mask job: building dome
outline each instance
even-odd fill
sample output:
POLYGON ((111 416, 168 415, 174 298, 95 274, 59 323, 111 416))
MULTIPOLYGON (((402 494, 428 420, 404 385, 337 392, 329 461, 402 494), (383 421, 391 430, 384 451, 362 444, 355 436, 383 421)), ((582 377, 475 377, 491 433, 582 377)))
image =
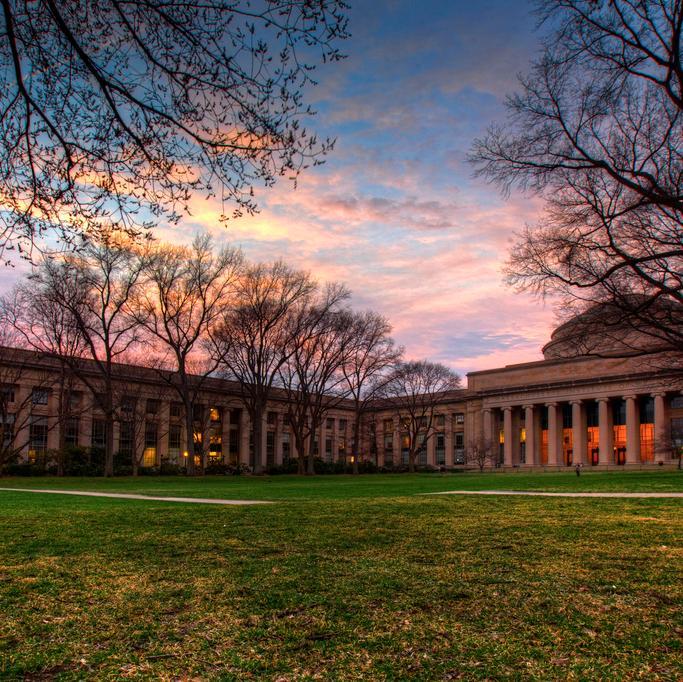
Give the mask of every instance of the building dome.
POLYGON ((619 306, 609 302, 597 304, 570 319, 556 328, 551 335, 551 340, 541 349, 546 360, 573 358, 591 355, 606 357, 620 357, 647 352, 657 352, 660 347, 666 346, 665 339, 666 333, 658 329, 658 323, 670 328, 675 325, 679 328, 683 319, 683 306, 671 300, 657 299, 653 302, 645 297, 634 298, 634 303, 643 315, 637 316, 631 315, 619 306))

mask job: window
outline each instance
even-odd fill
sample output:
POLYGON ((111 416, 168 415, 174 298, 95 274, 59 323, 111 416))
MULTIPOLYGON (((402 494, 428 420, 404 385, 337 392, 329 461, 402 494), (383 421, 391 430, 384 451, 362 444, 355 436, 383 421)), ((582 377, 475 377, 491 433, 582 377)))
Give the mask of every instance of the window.
POLYGON ((273 466, 275 463, 275 431, 269 430, 266 434, 266 458, 267 466, 273 466))
POLYGON ((465 457, 464 432, 456 432, 454 435, 454 465, 460 465, 465 464, 465 457))
POLYGON ((339 419, 339 431, 343 433, 344 432, 346 431, 347 425, 347 420, 345 419, 339 419))
POLYGON ((182 403, 174 401, 175 402, 171 402, 170 409, 170 416, 174 418, 178 418, 182 417, 183 411, 183 407, 182 403))
POLYGON ((239 424, 241 417, 241 409, 239 408, 234 408, 230 410, 230 423, 233 424, 239 424))
POLYGON ((288 462, 291 456, 290 436, 289 432, 284 432, 282 435, 282 450, 283 462, 286 463, 288 462))
POLYGON ((678 396, 680 397, 674 397, 671 401, 671 405, 670 405, 672 409, 683 409, 683 396, 678 396))
POLYGON ((393 433, 389 433, 385 432, 383 445, 384 449, 384 461, 385 465, 393 465, 393 433))
POLYGON ((30 422, 29 433, 29 459, 35 461, 36 456, 43 454, 47 451, 47 444, 48 428, 47 417, 33 417, 30 422))
POLYGON ((169 429, 169 457, 176 459, 179 457, 181 449, 181 424, 170 424, 169 429))
POLYGON ((394 428, 394 424, 392 419, 385 419, 383 422, 383 429, 384 433, 393 432, 394 428))
POLYGON ((145 422, 144 446, 142 466, 146 467, 152 467, 156 465, 157 443, 157 424, 153 421, 145 422))
POLYGON ((332 438, 326 438, 325 443, 325 462, 331 462, 333 458, 333 442, 332 438))
POLYGON ((410 437, 408 433, 401 433, 401 464, 406 465, 409 463, 410 437))
POLYGON ((445 433, 437 433, 435 439, 435 456, 437 465, 445 465, 446 461, 445 446, 445 433))
POLYGON ((0 427, 1 439, 3 447, 8 448, 11 444, 13 442, 15 414, 5 414, 4 416, 0 416, 0 427))
POLYGON ((424 433, 420 433, 417 437, 417 442, 418 446, 417 453, 417 458, 418 464, 423 465, 427 465, 427 455, 426 438, 424 433))
POLYGON ((214 426, 211 426, 209 430, 209 456, 215 458, 220 458, 222 455, 222 425, 218 422, 213 421, 214 426))
POLYGON ((132 456, 133 452, 134 436, 133 421, 124 421, 120 423, 119 444, 119 454, 127 456, 132 456))
POLYGON ((444 427, 445 425, 445 415, 441 414, 435 416, 435 425, 438 427, 444 427))
POLYGON ((194 404, 192 408, 193 421, 198 422, 202 422, 204 418, 204 406, 201 404, 194 404))
POLYGON ((147 399, 146 404, 146 413, 149 415, 154 415, 158 414, 160 405, 160 401, 156 399, 147 399))
POLYGON ((64 443, 68 446, 78 446, 80 421, 78 417, 67 418, 65 425, 64 443))
POLYGON ((98 419, 93 419, 92 423, 91 442, 92 447, 104 449, 106 446, 106 421, 98 419))
POLYGON ((14 386, 2 386, 0 389, 0 401, 5 404, 10 404, 14 403, 15 399, 15 390, 14 386))
POLYGON ((679 417, 671 418, 671 428, 672 456, 675 458, 681 458, 683 455, 683 418, 679 417))
POLYGON ((462 425, 465 423, 465 414, 463 413, 455 413, 454 416, 454 420, 455 424, 462 425))
POLYGON ((240 433, 239 428, 232 428, 231 426, 229 437, 229 450, 231 461, 237 462, 239 458, 239 449, 240 433))
POLYGON ((71 411, 76 411, 80 408, 81 404, 82 394, 79 392, 70 392, 68 395, 68 409, 71 411))
POLYGON ((335 422, 334 418, 328 417, 326 420, 326 429, 329 430, 333 430, 334 428, 334 422, 335 422))
POLYGON ((131 396, 124 396, 121 401, 121 410, 122 414, 129 416, 133 414, 135 410, 136 404, 136 398, 131 396))
POLYGON ((32 393, 32 405, 47 405, 48 401, 48 396, 49 394, 47 389, 37 388, 33 388, 32 393))
POLYGON ((277 413, 270 410, 267 414, 267 424, 270 425, 275 425, 277 422, 277 413))
POLYGON ((221 423, 222 419, 221 409, 216 407, 210 407, 210 421, 214 423, 221 423))
MULTIPOLYGON (((338 442, 338 457, 340 461, 345 461, 346 457, 346 452, 347 448, 346 439, 341 437, 338 442)), ((341 422, 343 420, 340 420, 340 424, 341 422)))

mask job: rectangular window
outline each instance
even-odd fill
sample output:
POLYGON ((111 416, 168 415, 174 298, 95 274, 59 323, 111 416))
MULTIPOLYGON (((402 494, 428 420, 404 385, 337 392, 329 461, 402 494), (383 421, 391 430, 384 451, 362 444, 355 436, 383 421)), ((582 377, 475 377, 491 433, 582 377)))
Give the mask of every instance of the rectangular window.
POLYGON ((427 456, 426 437, 424 433, 419 433, 417 439, 418 446, 417 453, 417 463, 423 466, 427 464, 427 456))
POLYGON ((134 438, 134 430, 132 421, 124 421, 120 423, 119 440, 119 454, 126 456, 132 456, 133 452, 134 438))
POLYGON ((460 425, 461 425, 465 423, 465 414, 463 413, 455 413, 454 416, 454 423, 460 425))
POLYGON ((435 437, 435 456, 437 465, 446 465, 445 433, 437 433, 435 437))
POLYGON ((15 399, 15 390, 14 386, 2 386, 0 389, 0 401, 5 404, 10 404, 14 403, 15 399))
POLYGON ((195 422, 202 422, 205 416, 204 413, 204 405, 200 404, 194 404, 192 408, 193 420, 195 422))
POLYGON ((465 464, 465 454, 464 431, 454 433, 454 465, 461 465, 465 464))
MULTIPOLYGON (((338 442, 338 459, 341 461, 345 461, 346 457, 346 452, 347 448, 346 439, 341 437, 338 442)), ((341 424, 342 419, 339 423, 341 424)))
POLYGON ((282 432, 282 447, 283 463, 287 463, 291 457, 291 453, 290 436, 289 432, 282 432))
POLYGON ((326 429, 329 430, 333 430, 334 428, 334 422, 335 422, 334 418, 328 417, 326 420, 326 429))
POLYGON ((445 425, 445 415, 441 414, 435 416, 435 426, 438 427, 444 427, 445 425))
POLYGON ((124 396, 121 401, 121 413, 129 417, 132 416, 135 411, 136 403, 136 398, 132 396, 124 396))
POLYGON ((270 412, 267 412, 267 424, 273 426, 271 425, 275 425, 277 422, 277 412, 272 411, 268 411, 270 412))
POLYGON ((91 442, 91 447, 103 449, 106 447, 106 421, 98 419, 93 419, 92 423, 91 442))
POLYGON ((43 454, 47 451, 48 426, 47 417, 32 417, 30 422, 29 433, 29 458, 34 461, 36 456, 43 454))
POLYGON ((401 436, 401 464, 406 466, 409 462, 410 444, 410 437, 408 433, 402 433, 401 436))
POLYGON ((333 442, 332 438, 325 438, 325 461, 331 462, 333 458, 333 442))
POLYGON ((339 431, 343 433, 344 432, 346 431, 347 425, 347 420, 345 419, 339 419, 339 431))
POLYGON ((67 402, 69 411, 75 411, 79 410, 81 406, 82 394, 79 392, 75 392, 71 391, 73 392, 69 392, 67 402))
POLYGON ((177 461, 180 455, 181 449, 181 436, 182 430, 180 424, 169 424, 169 457, 177 461))
POLYGON ((47 389, 39 388, 33 388, 32 393, 32 405, 47 405, 48 401, 48 397, 49 393, 47 389))
POLYGON ((152 421, 146 421, 145 426, 144 443, 143 460, 142 465, 145 467, 151 467, 156 465, 157 441, 157 435, 158 431, 156 422, 152 421))
POLYGON ((182 417, 183 413, 183 407, 182 403, 174 401, 170 405, 170 416, 174 418, 178 418, 182 417))
POLYGON ((222 425, 218 422, 211 422, 215 425, 210 427, 209 432, 209 456, 215 458, 222 458, 222 425))
POLYGON ((80 421, 78 417, 67 418, 65 425, 65 430, 64 441, 66 446, 78 446, 79 436, 80 421))
POLYGON ((14 430, 15 414, 5 414, 4 417, 0 415, 0 424, 1 440, 4 447, 8 449, 12 443, 14 435, 14 430))
POLYGON ((221 409, 217 407, 211 407, 209 411, 210 421, 215 424, 222 423, 222 416, 221 409))
POLYGON ((394 424, 392 419, 385 419, 383 422, 383 431, 386 433, 393 432, 394 428, 394 424))
POLYGON ((146 413, 149 415, 154 415, 158 414, 160 406, 160 401, 156 399, 147 399, 146 404, 146 413))
POLYGON ((266 458, 268 466, 273 466, 275 463, 275 431, 269 430, 266 434, 266 458))

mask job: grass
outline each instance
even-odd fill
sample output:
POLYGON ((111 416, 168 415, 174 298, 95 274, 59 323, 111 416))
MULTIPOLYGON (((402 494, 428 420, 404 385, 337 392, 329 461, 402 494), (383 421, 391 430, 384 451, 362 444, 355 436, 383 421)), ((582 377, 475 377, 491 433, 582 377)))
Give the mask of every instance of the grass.
POLYGON ((165 479, 73 481, 3 479, 0 486, 64 487, 284 500, 280 504, 256 507, 222 507, 0 492, 0 677, 4 679, 120 679, 409 680, 504 679, 565 680, 680 679, 683 671, 682 501, 674 499, 601 499, 417 496, 412 493, 461 488, 681 490, 680 477, 673 471, 583 475, 401 476, 191 480, 165 479))
POLYGON ((261 500, 383 498, 453 490, 535 490, 568 492, 583 491, 601 491, 622 492, 635 491, 666 492, 683 492, 683 471, 644 471, 584 472, 579 478, 570 470, 556 473, 492 473, 406 474, 364 475, 355 477, 347 475, 307 477, 292 476, 234 477, 211 476, 191 479, 174 476, 167 477, 77 478, 32 477, 28 478, 0 478, 0 487, 87 490, 103 492, 131 492, 153 495, 209 497, 231 499, 257 499, 261 500))

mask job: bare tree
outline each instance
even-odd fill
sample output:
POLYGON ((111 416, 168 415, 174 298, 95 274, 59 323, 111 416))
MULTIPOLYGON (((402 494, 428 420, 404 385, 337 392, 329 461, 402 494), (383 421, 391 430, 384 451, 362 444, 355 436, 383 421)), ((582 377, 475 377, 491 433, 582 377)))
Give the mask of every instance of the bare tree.
POLYGON ((114 424, 117 419, 116 386, 118 381, 116 363, 123 361, 139 339, 138 324, 127 315, 126 308, 139 282, 144 260, 126 238, 112 231, 96 243, 90 243, 78 254, 66 254, 60 259, 46 258, 41 259, 23 292, 24 297, 36 297, 36 304, 50 309, 46 314, 46 321, 62 316, 64 329, 69 331, 63 343, 57 338, 48 341, 48 335, 59 332, 59 324, 51 328, 31 324, 31 319, 23 327, 23 332, 33 346, 69 350, 62 358, 72 373, 90 390, 95 404, 103 413, 106 426, 105 476, 113 475, 114 437, 114 424))
POLYGON ((470 441, 467 449, 466 460, 478 466, 481 473, 486 466, 494 464, 493 446, 491 439, 478 438, 474 438, 470 441))
POLYGON ((481 174, 507 190, 514 186, 533 191, 546 199, 546 218, 521 233, 508 261, 508 282, 541 295, 558 295, 568 313, 583 312, 599 303, 609 305, 614 336, 633 330, 626 352, 683 351, 683 69, 681 56, 682 0, 606 0, 538 0, 540 18, 552 29, 541 56, 521 83, 521 91, 507 100, 509 119, 475 143, 471 156, 481 174))
POLYGON ((354 408, 354 433, 352 453, 353 457, 353 473, 358 474, 359 464, 362 423, 370 402, 377 397, 386 378, 386 371, 399 361, 403 352, 403 348, 397 348, 390 336, 391 326, 386 318, 374 312, 351 313, 348 323, 352 340, 342 370, 354 408))
POLYGON ((299 455, 298 461, 299 473, 303 474, 305 461, 307 475, 315 474, 313 442, 316 434, 329 410, 337 406, 348 394, 348 386, 342 370, 354 341, 349 312, 339 308, 351 296, 345 286, 331 283, 307 306, 300 308, 294 322, 297 333, 291 340, 291 348, 286 361, 279 370, 281 384, 286 392, 289 421, 299 455))
POLYGON ((162 354, 153 364, 162 378, 176 393, 183 406, 186 438, 185 450, 188 454, 187 474, 194 475, 194 419, 197 400, 206 379, 216 371, 220 361, 208 352, 209 342, 218 320, 232 304, 231 297, 242 269, 243 259, 240 250, 224 248, 214 253, 211 237, 207 233, 196 237, 191 247, 176 247, 169 245, 160 245, 152 248, 145 259, 141 283, 127 306, 132 319, 146 331, 156 347, 162 346, 162 354))
POLYGON ((254 454, 253 467, 257 472, 263 469, 263 438, 267 404, 279 375, 279 371, 292 352, 293 342, 300 333, 296 311, 306 305, 316 291, 317 285, 307 273, 294 270, 281 262, 270 264, 259 264, 249 267, 237 282, 234 305, 223 311, 222 319, 212 338, 213 354, 223 375, 239 382, 242 398, 251 420, 254 454))
POLYGON ((426 361, 400 361, 382 387, 380 394, 397 414, 402 435, 407 438, 409 471, 414 473, 416 458, 421 449, 427 447, 429 440, 436 434, 435 423, 436 410, 448 393, 459 388, 461 381, 459 376, 443 364, 426 361))
POLYGON ((0 97, 0 189, 5 209, 0 218, 0 254, 16 247, 27 256, 45 232, 72 244, 97 235, 103 218, 132 235, 145 230, 160 216, 176 221, 195 191, 233 203, 236 213, 254 210, 253 189, 258 182, 270 186, 280 174, 294 176, 309 163, 315 163, 333 146, 330 140, 319 141, 300 125, 313 112, 303 100, 317 62, 339 60, 338 42, 347 37, 346 4, 341 0, 271 2, 267 0, 205 0, 200 3, 169 0, 40 0, 2 0, 0 19, 0 67, 4 76, 0 97))

